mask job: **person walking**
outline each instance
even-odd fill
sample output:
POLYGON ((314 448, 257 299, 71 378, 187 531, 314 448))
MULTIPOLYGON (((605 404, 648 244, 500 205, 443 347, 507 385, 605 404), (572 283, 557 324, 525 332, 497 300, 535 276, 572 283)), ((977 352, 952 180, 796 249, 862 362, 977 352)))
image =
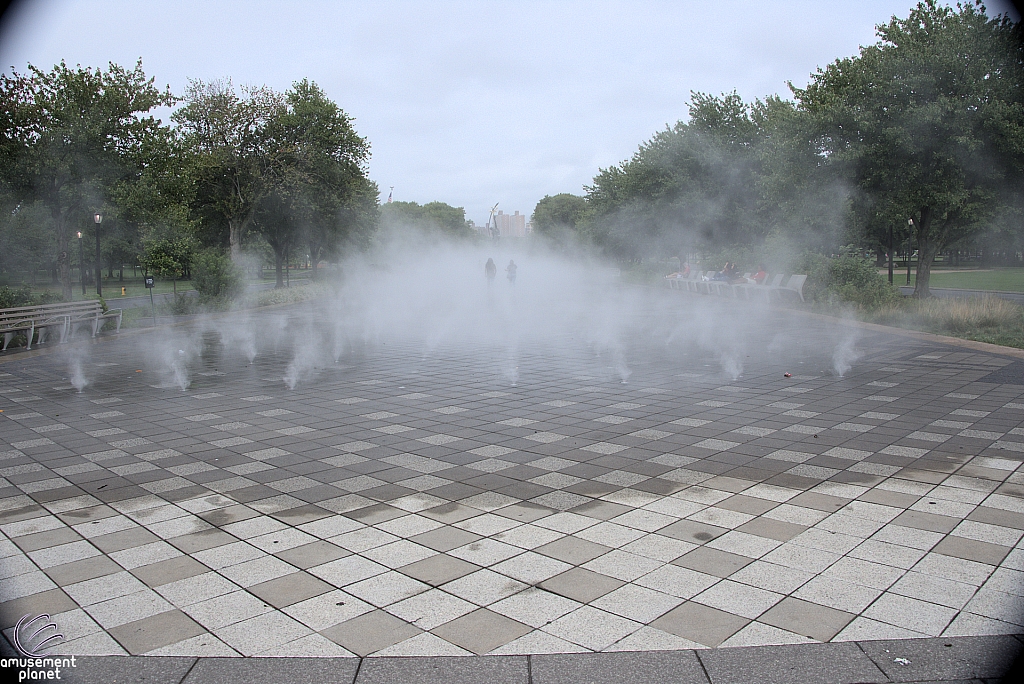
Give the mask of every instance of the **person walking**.
POLYGON ((508 266, 506 268, 506 272, 509 283, 514 286, 515 284, 517 267, 514 261, 510 259, 508 266))
POLYGON ((488 259, 485 265, 485 275, 488 282, 488 286, 492 284, 496 276, 496 265, 492 258, 488 258, 488 259))

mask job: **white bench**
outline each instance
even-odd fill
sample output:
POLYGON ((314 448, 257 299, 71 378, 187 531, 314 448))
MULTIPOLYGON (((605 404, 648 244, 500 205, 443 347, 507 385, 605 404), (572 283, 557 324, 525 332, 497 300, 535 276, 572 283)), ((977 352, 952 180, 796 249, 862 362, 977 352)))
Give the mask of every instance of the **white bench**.
POLYGON ((59 342, 64 342, 78 325, 86 324, 92 326, 92 336, 95 337, 102 323, 108 319, 117 319, 117 333, 122 321, 122 309, 117 309, 104 312, 99 301, 91 300, 76 302, 67 302, 0 309, 0 331, 3 335, 2 352, 6 350, 16 334, 26 333, 28 350, 32 348, 33 338, 40 344, 45 342, 52 329, 59 329, 59 342))
POLYGON ((786 278, 785 274, 778 273, 770 278, 766 278, 764 284, 749 283, 750 274, 743 275, 749 282, 733 284, 719 280, 712 280, 717 271, 708 271, 703 274, 691 270, 691 277, 684 278, 674 277, 666 277, 671 288, 682 290, 684 285, 688 291, 704 294, 711 294, 749 300, 763 297, 765 303, 770 303, 773 296, 780 300, 785 296, 796 296, 801 302, 805 301, 802 291, 807 279, 807 274, 793 274, 782 284, 786 278))

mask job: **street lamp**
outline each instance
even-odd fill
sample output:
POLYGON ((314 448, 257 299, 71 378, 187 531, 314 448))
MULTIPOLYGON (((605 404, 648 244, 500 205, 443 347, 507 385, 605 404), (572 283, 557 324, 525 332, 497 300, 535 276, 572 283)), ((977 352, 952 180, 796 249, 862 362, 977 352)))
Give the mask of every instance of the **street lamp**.
POLYGON ((893 284, 894 254, 894 246, 893 237, 894 235, 893 226, 890 222, 889 226, 888 243, 888 282, 891 287, 893 284))
POLYGON ((94 216, 94 222, 96 225, 96 254, 95 261, 96 283, 96 289, 98 296, 102 297, 102 287, 101 282, 102 278, 101 267, 100 226, 102 219, 102 215, 97 212, 94 216))
POLYGON ((907 252, 907 278, 906 282, 909 287, 911 281, 911 261, 912 257, 913 235, 912 230, 913 232, 914 221, 911 217, 908 221, 909 232, 907 252))
POLYGON ((84 261, 84 252, 82 238, 82 232, 78 230, 77 234, 80 250, 80 258, 79 262, 80 270, 80 277, 83 298, 86 293, 85 284, 84 261))

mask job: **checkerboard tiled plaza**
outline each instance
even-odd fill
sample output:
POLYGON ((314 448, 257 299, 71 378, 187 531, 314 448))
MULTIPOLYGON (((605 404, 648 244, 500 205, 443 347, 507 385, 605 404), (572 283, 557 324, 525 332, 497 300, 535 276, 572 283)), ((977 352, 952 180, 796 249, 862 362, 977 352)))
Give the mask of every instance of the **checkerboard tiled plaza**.
POLYGON ((865 333, 857 344, 864 355, 842 379, 831 372, 830 326, 819 321, 797 331, 779 311, 775 341, 747 343, 743 374, 735 381, 723 375, 713 353, 636 334, 622 353, 632 372, 627 385, 583 345, 566 338, 561 355, 525 345, 518 350, 518 384, 511 385, 486 347, 424 349, 413 342, 361 347, 289 389, 281 381, 291 357, 288 348, 262 347, 253 362, 208 340, 186 391, 165 382, 142 351, 145 334, 89 345, 81 363, 90 384, 79 394, 68 382, 69 347, 0 364, 0 614, 7 629, 24 613, 50 613, 68 640, 55 651, 74 654, 255 655, 323 656, 497 654, 646 650, 1020 632, 1024 623, 1024 472, 1024 361, 881 333, 865 333))

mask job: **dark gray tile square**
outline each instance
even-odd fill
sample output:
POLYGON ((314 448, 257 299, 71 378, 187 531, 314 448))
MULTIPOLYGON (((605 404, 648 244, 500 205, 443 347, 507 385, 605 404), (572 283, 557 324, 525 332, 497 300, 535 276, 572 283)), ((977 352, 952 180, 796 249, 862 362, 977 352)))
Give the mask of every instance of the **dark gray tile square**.
POLYGON ((95 682, 113 682, 129 684, 180 682, 196 663, 196 658, 180 657, 165 657, 79 656, 76 659, 76 667, 62 669, 60 673, 60 681, 72 684, 91 684, 95 682))
POLYGON ((581 568, 574 568, 542 582, 537 586, 547 591, 584 603, 588 603, 624 585, 623 581, 581 568))
POLYGON ((58 585, 65 586, 90 579, 123 571, 123 568, 104 555, 99 555, 77 561, 44 569, 45 573, 58 585))
POLYGON ((791 597, 787 597, 760 616, 758 621, 821 641, 829 641, 857 616, 846 612, 791 597))
POLYGON ((480 569, 479 567, 469 562, 441 553, 404 566, 399 569, 401 573, 430 585, 436 587, 480 569))
POLYGON ((712 648, 717 646, 748 624, 750 620, 691 601, 687 601, 652 622, 651 626, 712 648))
POLYGON ((1010 547, 949 535, 932 548, 932 552, 944 555, 987 564, 995 566, 1000 564, 1010 551, 1010 547))
POLYGON ((137 655, 193 637, 206 633, 204 629, 179 610, 173 610, 108 629, 109 634, 121 644, 130 654, 137 655))
POLYGON ((478 540, 482 538, 481 536, 462 529, 446 525, 412 537, 410 540, 439 552, 443 553, 478 540))
POLYGON ((672 564, 723 578, 728 577, 752 562, 753 559, 712 548, 704 547, 699 547, 672 561, 672 564))
POLYGON ((324 636, 350 651, 360 656, 365 656, 421 633, 421 630, 381 610, 376 610, 346 621, 322 631, 324 636))
POLYGON ((277 578, 248 587, 248 591, 265 602, 277 608, 282 608, 330 591, 335 587, 313 576, 303 572, 297 572, 277 578))
POLYGON ((497 613, 482 608, 450 621, 432 630, 432 633, 446 640, 478 655, 487 653, 532 631, 530 627, 497 613))
POLYGON ((575 537, 567 536, 536 548, 535 552, 575 565, 581 565, 608 552, 611 548, 575 537))
POLYGON ((209 571, 208 567, 188 556, 179 556, 152 564, 134 568, 130 572, 150 587, 155 587, 204 573, 209 571))
POLYGON ((317 541, 273 554, 279 558, 303 570, 351 555, 350 552, 327 541, 317 541))

